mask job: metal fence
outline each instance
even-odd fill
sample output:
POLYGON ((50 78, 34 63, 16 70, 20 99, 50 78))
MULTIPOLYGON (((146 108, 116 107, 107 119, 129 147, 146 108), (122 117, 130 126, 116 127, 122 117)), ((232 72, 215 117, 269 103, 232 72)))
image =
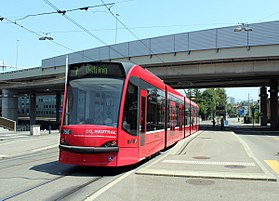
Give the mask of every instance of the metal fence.
MULTIPOLYGON (((279 44, 279 21, 249 24, 249 26, 254 30, 249 32, 248 31, 234 32, 235 26, 220 28, 199 31, 182 33, 158 37, 134 41, 85 50, 69 54, 69 63, 73 63, 91 61, 95 61, 115 59, 125 58, 158 54, 182 52, 211 49, 242 47, 248 46, 247 47, 255 46, 279 44)), ((42 67, 60 66, 65 64, 65 59, 66 55, 46 59, 42 61, 42 67)))

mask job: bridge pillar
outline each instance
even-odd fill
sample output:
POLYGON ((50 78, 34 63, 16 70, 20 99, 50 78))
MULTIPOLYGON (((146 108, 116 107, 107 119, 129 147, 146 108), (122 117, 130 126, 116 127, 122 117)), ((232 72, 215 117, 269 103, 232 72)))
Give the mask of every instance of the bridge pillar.
POLYGON ((61 92, 57 92, 56 95, 56 123, 58 124, 60 123, 61 115, 61 110, 60 112, 61 106, 61 92))
POLYGON ((30 105, 29 114, 30 122, 30 126, 33 125, 37 124, 36 123, 36 95, 35 93, 31 93, 30 96, 30 105))
POLYGON ((15 91, 4 89, 2 89, 2 117, 16 121, 18 120, 18 98, 15 92, 15 91))
POLYGON ((260 89, 260 114, 261 112, 260 121, 261 126, 267 126, 267 96, 268 98, 267 92, 267 88, 264 86, 263 85, 260 89))
POLYGON ((278 128, 278 85, 277 80, 271 80, 270 83, 270 118, 271 128, 278 128))

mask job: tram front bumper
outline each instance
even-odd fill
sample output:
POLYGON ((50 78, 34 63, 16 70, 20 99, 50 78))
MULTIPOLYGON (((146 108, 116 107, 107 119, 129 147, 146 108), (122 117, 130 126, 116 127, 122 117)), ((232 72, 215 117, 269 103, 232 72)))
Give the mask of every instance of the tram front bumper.
POLYGON ((85 154, 95 154, 112 153, 117 152, 119 151, 119 147, 87 147, 79 146, 61 145, 60 143, 59 147, 61 150, 74 153, 85 154))

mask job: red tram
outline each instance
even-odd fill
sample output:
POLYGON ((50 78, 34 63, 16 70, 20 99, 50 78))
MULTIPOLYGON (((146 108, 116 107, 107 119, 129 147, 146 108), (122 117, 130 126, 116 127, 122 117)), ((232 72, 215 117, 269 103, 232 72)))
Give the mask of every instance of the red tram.
POLYGON ((88 63, 83 63, 73 64, 69 66, 67 83, 65 89, 61 124, 60 151, 59 162, 84 166, 123 166, 137 163, 143 159, 166 148, 193 133, 199 130, 198 109, 198 105, 183 96, 175 90, 168 86, 160 79, 148 71, 137 65, 125 63, 107 62, 92 62, 88 63))

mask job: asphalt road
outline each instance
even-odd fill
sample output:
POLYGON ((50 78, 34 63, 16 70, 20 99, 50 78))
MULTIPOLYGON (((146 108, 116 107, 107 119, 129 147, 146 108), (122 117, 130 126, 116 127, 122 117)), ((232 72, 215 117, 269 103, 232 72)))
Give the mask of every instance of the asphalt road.
POLYGON ((259 161, 263 164, 264 164, 267 169, 268 167, 268 170, 279 178, 279 173, 276 173, 266 162, 267 160, 271 160, 278 161, 279 163, 279 139, 278 130, 277 132, 273 131, 255 131, 257 132, 249 131, 243 131, 239 130, 241 131, 235 131, 235 132, 239 137, 245 141, 259 161))
MULTIPOLYGON (((241 200, 256 200, 279 201, 278 196, 279 182, 269 181, 236 180, 181 177, 143 175, 135 174, 135 172, 161 159, 171 152, 175 147, 166 151, 161 153, 157 156, 136 166, 118 169, 112 171, 105 168, 78 167, 70 165, 65 165, 57 163, 58 155, 58 148, 54 145, 58 143, 59 135, 53 135, 49 136, 45 135, 34 138, 28 137, 13 138, 11 141, 6 140, 0 141, 0 155, 4 156, 0 159, 0 200, 76 200, 98 200, 102 201, 107 200, 121 201, 132 200, 151 200, 155 201, 160 200, 196 200, 200 201, 217 200, 226 200, 230 201, 241 200), (28 148, 16 154, 16 150, 27 146, 28 148), (34 145, 33 140, 37 144, 41 143, 42 149, 34 145), (9 154, 9 146, 14 153, 9 154), (48 141, 49 138, 50 144, 42 143, 48 141)), ((261 131, 253 132, 246 130, 237 129, 236 133, 249 147, 258 160, 266 166, 271 173, 277 177, 279 176, 276 172, 265 163, 265 160, 272 160, 279 161, 278 150, 279 137, 278 132, 263 132, 261 131)))
POLYGON ((0 181, 0 200, 69 200, 83 200, 100 188, 105 186, 109 183, 118 178, 121 174, 126 173, 130 169, 119 169, 109 172, 104 168, 100 168, 80 167, 69 165, 64 165, 57 162, 58 156, 58 148, 50 148, 50 149, 8 158, 0 160, 0 168, 1 172, 0 181))
MULTIPOLYGON (((278 196, 279 182, 262 181, 242 180, 216 179, 180 177, 153 176, 151 175, 136 175, 132 174, 115 185, 99 193, 98 196, 91 196, 96 200, 111 200, 112 196, 116 200, 196 200, 200 201, 217 200, 224 200, 233 201, 237 200, 270 201, 277 201, 279 200, 278 196)), ((248 145, 248 149, 252 152, 259 162, 263 164, 267 168, 269 172, 279 178, 277 173, 266 164, 264 160, 276 160, 279 162, 276 152, 279 147, 278 144, 279 132, 264 132, 260 131, 252 132, 248 130, 246 124, 244 130, 240 129, 242 123, 235 122, 235 118, 229 122, 234 124, 238 136, 248 145)), ((160 160, 159 158, 164 156, 162 155, 157 158, 160 160)), ((218 146, 216 146, 216 150, 218 150, 218 146)))

